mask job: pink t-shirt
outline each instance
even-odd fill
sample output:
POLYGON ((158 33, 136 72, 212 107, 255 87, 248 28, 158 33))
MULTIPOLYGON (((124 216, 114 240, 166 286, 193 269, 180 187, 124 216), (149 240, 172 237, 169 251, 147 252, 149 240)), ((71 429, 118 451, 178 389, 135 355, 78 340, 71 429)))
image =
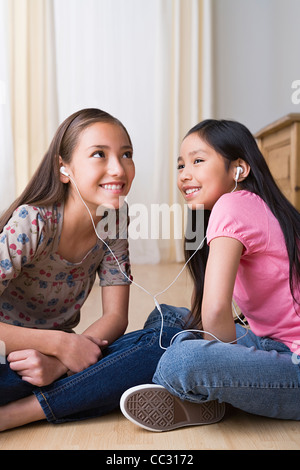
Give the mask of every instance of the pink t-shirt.
MULTIPOLYGON (((258 336, 269 337, 285 344, 293 351, 300 340, 300 306, 294 301, 290 291, 289 280, 289 262, 284 237, 278 221, 263 200, 255 194, 247 191, 239 191, 223 195, 214 206, 211 213, 207 231, 207 243, 217 237, 229 237, 239 240, 244 246, 234 288, 234 299, 249 323, 251 330, 258 336)), ((299 298, 299 291, 297 291, 297 298, 299 298)))

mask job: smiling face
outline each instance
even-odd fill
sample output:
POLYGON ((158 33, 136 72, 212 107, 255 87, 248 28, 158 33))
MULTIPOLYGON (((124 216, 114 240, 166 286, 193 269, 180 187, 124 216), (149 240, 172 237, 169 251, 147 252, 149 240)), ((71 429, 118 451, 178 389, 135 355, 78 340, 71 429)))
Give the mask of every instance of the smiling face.
POLYGON ((226 168, 225 159, 194 132, 185 138, 182 143, 178 160, 178 177, 177 181, 178 187, 185 199, 191 209, 196 209, 198 204, 203 204, 205 209, 211 210, 218 199, 224 194, 231 191, 234 187, 234 178, 233 165, 231 162, 228 169, 226 168))
MULTIPOLYGON (((125 131, 119 125, 110 123, 96 122, 83 130, 79 137, 78 142, 74 150, 70 164, 66 167, 67 171, 75 181, 82 197, 93 213, 95 213, 98 206, 103 206, 117 209, 119 206, 119 198, 125 197, 129 192, 135 173, 135 168, 132 158, 133 150, 125 131)), ((76 190, 71 182, 69 196, 76 195, 76 190)))

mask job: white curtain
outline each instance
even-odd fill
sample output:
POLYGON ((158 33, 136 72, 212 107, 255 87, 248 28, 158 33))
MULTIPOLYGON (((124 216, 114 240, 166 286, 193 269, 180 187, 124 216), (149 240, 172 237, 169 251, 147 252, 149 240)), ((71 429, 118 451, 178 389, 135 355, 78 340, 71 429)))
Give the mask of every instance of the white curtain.
MULTIPOLYGON (((7 9, 1 17, 10 25, 11 114, 16 168, 9 167, 8 175, 15 175, 16 194, 20 193, 35 169, 45 151, 58 124, 76 110, 87 107, 98 107, 118 117, 127 128, 133 141, 136 177, 128 199, 131 212, 131 258, 134 263, 155 263, 166 260, 182 261, 182 240, 176 239, 178 233, 183 235, 183 204, 176 185, 176 163, 181 140, 187 131, 204 116, 210 113, 211 100, 210 50, 210 0, 0 0, 2 11, 5 3, 7 9), (158 214, 163 203, 167 208, 181 207, 181 218, 174 220, 171 210, 158 214), (170 234, 162 233, 163 223, 168 219, 170 234), (154 205, 158 206, 156 212, 151 212, 154 205)), ((8 195, 5 185, 14 186, 1 170, 0 187, 8 195)), ((5 126, 9 125, 9 103, 6 109, 1 103, 1 116, 5 116, 5 126)), ((0 142, 1 156, 12 151, 12 147, 0 142)), ((11 143, 11 134, 8 129, 3 134, 11 143)), ((0 83, 6 82, 8 74, 0 76, 0 83)), ((0 45, 7 54, 7 46, 2 40, 0 45)), ((0 73, 5 54, 1 54, 0 73)))
POLYGON ((11 108, 15 164, 15 179, 17 196, 22 191, 41 160, 58 125, 55 65, 53 10, 53 0, 6 0, 8 7, 6 20, 9 25, 10 41, 10 72, 11 94, 11 108))
POLYGON ((119 118, 127 128, 133 141, 136 170, 136 178, 128 198, 132 213, 131 218, 134 231, 131 246, 132 261, 142 263, 156 263, 162 260, 182 260, 182 240, 173 240, 174 227, 171 219, 171 239, 158 240, 158 228, 153 225, 163 222, 151 214, 152 204, 182 204, 176 185, 176 163, 181 139, 191 126, 197 123, 201 117, 202 97, 202 46, 203 42, 202 21, 203 0, 54 0, 55 16, 57 79, 59 115, 60 121, 76 110, 88 106, 101 108, 119 118))
POLYGON ((201 94, 202 98, 201 105, 201 118, 206 119, 215 118, 214 111, 215 104, 214 99, 215 82, 214 78, 215 74, 214 59, 214 51, 215 45, 213 39, 214 37, 212 0, 203 0, 202 7, 202 41, 201 74, 202 79, 201 86, 201 94))
POLYGON ((8 13, 6 0, 0 0, 0 213, 3 212, 6 207, 12 203, 15 196, 14 160, 12 134, 11 118, 10 95, 9 64, 8 34, 7 27, 7 21, 8 13))

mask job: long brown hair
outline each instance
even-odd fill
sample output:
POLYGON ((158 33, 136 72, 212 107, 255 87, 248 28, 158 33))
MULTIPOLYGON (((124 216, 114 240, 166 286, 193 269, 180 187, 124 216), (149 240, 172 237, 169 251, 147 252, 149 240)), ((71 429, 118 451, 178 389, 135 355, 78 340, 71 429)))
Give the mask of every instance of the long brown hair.
POLYGON ((65 164, 70 163, 73 152, 78 142, 79 136, 83 130, 94 123, 101 122, 114 124, 119 126, 125 131, 131 146, 131 139, 124 125, 116 118, 104 111, 94 108, 87 108, 76 112, 63 121, 57 130, 49 147, 40 164, 31 179, 22 193, 0 217, 0 233, 16 208, 23 204, 29 204, 39 206, 45 206, 65 201, 68 193, 69 185, 65 184, 60 181, 60 170, 59 155, 65 164))

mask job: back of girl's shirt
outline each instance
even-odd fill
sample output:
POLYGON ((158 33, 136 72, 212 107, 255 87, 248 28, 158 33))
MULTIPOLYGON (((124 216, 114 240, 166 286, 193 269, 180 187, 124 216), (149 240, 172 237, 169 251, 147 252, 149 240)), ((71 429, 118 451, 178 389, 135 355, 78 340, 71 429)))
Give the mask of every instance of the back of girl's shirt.
MULTIPOLYGON (((207 233, 207 239, 208 243, 216 237, 230 237, 238 240, 244 245, 234 289, 234 298, 237 304, 247 319, 252 330, 257 336, 266 336, 282 342, 291 348, 300 337, 300 307, 294 300, 290 291, 289 278, 289 261, 284 237, 278 221, 263 200, 255 194, 247 191, 239 191, 223 195, 214 206, 211 213, 207 233)), ((300 298, 298 285, 298 299, 300 298)))

